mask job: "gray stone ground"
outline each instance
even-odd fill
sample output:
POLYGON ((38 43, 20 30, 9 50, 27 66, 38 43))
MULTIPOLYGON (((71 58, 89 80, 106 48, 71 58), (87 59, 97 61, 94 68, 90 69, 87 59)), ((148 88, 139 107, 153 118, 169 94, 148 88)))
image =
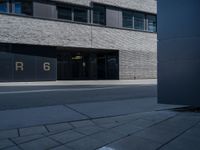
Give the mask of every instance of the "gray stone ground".
POLYGON ((85 103, 60 105, 21 109, 0 111, 0 149, 3 150, 200 150, 200 112, 184 111, 175 111, 174 108, 185 107, 183 106, 163 105, 157 104, 157 100, 156 97, 145 97, 147 98, 142 98, 119 101, 104 101, 85 103))
MULTIPOLYGON (((35 112, 39 111, 39 108, 26 109, 15 111, 17 119, 14 122, 9 122, 10 118, 2 117, 1 114, 5 114, 11 111, 0 111, 0 120, 4 122, 15 124, 15 125, 9 127, 1 126, 0 135, 0 149, 7 150, 88 150, 200 150, 200 113, 196 112, 182 112, 171 109, 178 106, 162 105, 156 105, 156 98, 139 99, 136 101, 123 101, 123 106, 120 102, 86 103, 67 106, 66 108, 79 114, 81 116, 76 119, 69 120, 67 114, 63 114, 67 117, 65 118, 60 117, 64 120, 63 121, 52 118, 51 123, 39 122, 31 126, 30 122, 24 127, 16 121, 18 119, 25 123, 27 119, 23 120, 23 116, 20 111, 27 114, 31 117, 35 116, 29 114, 29 111, 34 114, 35 112), (130 105, 134 109, 130 111, 130 105), (94 112, 93 116, 91 112, 94 112)), ((55 114, 61 115, 59 111, 63 109, 59 106, 55 108, 52 108, 55 114), (54 111, 57 108, 57 113, 54 111)), ((42 107, 41 109, 51 112, 51 108, 42 107)), ((71 113, 70 116, 75 115, 71 113)), ((49 117, 47 112, 46 116, 49 117)))

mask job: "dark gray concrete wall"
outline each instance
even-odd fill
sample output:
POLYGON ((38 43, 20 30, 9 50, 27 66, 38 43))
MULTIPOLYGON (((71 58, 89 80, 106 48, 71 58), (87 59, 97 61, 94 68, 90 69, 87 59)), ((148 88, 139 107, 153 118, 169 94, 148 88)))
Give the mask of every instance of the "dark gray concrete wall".
POLYGON ((158 3, 158 67, 158 99, 160 103, 181 104, 196 105, 200 105, 200 96, 199 92, 200 86, 200 78, 199 80, 200 72, 200 16, 199 18, 200 10, 200 0, 159 0, 158 3))
POLYGON ((56 80, 57 78, 57 64, 56 53, 56 49, 51 47, 45 47, 21 45, 16 45, 0 44, 0 82, 2 81, 6 82, 7 81, 33 81, 56 80))

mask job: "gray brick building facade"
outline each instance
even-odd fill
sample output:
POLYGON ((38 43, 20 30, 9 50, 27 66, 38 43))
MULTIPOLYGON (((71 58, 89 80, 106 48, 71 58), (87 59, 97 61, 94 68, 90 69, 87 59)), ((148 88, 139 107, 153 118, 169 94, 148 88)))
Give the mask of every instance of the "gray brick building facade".
MULTIPOLYGON (((81 48, 93 50, 110 50, 119 51, 119 79, 142 79, 157 78, 157 34, 155 33, 143 31, 139 31, 128 29, 104 26, 100 26, 91 24, 78 23, 74 22, 52 19, 43 18, 39 17, 34 17, 13 15, 1 13, 0 16, 0 43, 21 44, 33 45, 50 46, 54 47, 81 48)), ((147 13, 156 14, 156 0, 56 0, 59 1, 66 2, 66 4, 77 4, 83 6, 90 7, 93 2, 97 2, 99 4, 103 4, 116 7, 139 11, 147 13)))

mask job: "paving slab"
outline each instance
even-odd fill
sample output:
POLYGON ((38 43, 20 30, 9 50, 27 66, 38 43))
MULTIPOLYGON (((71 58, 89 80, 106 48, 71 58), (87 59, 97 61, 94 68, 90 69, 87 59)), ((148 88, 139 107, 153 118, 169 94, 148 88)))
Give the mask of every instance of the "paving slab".
POLYGON ((2 149, 8 147, 14 146, 14 143, 7 139, 3 140, 0 140, 0 149, 2 149))
POLYGON ((97 126, 93 126, 95 125, 91 126, 87 126, 73 129, 75 130, 73 131, 76 131, 86 135, 90 135, 97 132, 104 130, 103 129, 97 126))
POLYGON ((70 130, 68 131, 67 131, 60 133, 50 136, 50 138, 51 138, 59 142, 64 144, 71 141, 78 139, 84 136, 84 135, 74 131, 70 130))
POLYGON ((103 143, 95 139, 89 137, 85 137, 85 138, 80 139, 76 141, 68 143, 65 145, 73 149, 74 150, 93 150, 99 148, 102 144, 103 143))
POLYGON ((90 138, 95 139, 101 141, 101 144, 104 145, 105 145, 120 139, 125 136, 119 133, 114 132, 109 130, 105 130, 107 131, 97 133, 90 136, 90 138))
POLYGON ((153 110, 156 104, 156 98, 143 98, 145 99, 140 99, 118 101, 100 102, 91 103, 77 104, 73 104, 69 105, 69 106, 78 111, 91 117, 92 118, 103 117, 120 115, 132 113, 147 111, 153 110), (146 108, 144 108, 144 103, 146 106, 146 108), (143 102, 143 106, 141 105, 143 102))
POLYGON ((200 139, 195 137, 191 137, 187 136, 188 137, 182 136, 180 137, 179 137, 168 144, 162 147, 160 150, 199 150, 200 148, 200 139))
POLYGON ((36 140, 26 143, 18 145, 23 149, 26 150, 44 150, 52 148, 60 145, 60 144, 48 138, 44 138, 36 140))
MULTIPOLYGON (((10 130, 1 130, 0 133, 0 139, 4 139, 9 138, 18 137, 19 136, 18 133, 17 129, 14 129, 10 130)), ((2 123, 2 122, 1 121, 1 123, 2 123)))
POLYGON ((124 124, 120 122, 112 119, 110 118, 101 118, 99 119, 93 119, 93 122, 99 126, 107 128, 109 128, 117 126, 121 124, 124 124))
POLYGON ((35 127, 21 128, 19 130, 20 136, 32 135, 37 134, 47 133, 48 132, 46 128, 43 126, 35 126, 35 127))
POLYGON ((22 150, 16 146, 12 147, 6 148, 3 150, 22 150))
POLYGON ((73 126, 78 128, 79 127, 93 126, 95 125, 92 121, 88 120, 85 120, 81 121, 72 122, 69 124, 73 125, 73 126))
POLYGON ((135 126, 132 124, 124 124, 126 125, 122 125, 111 129, 110 130, 121 134, 125 136, 128 136, 136 132, 141 130, 142 128, 135 126))
MULTIPOLYGON (((92 117, 90 118, 104 117, 120 115, 143 112, 152 111, 156 110, 158 105, 157 102, 157 98, 142 98, 138 99, 124 100, 118 101, 100 102, 88 103, 78 104, 74 104, 66 105, 86 115, 92 117)), ((180 106, 173 106, 174 109, 174 107, 176 108, 180 106)), ((166 105, 163 105, 163 107, 165 106, 166 108, 166 105)), ((171 105, 168 106, 172 107, 171 105)), ((161 106, 160 107, 161 109, 161 106)))
POLYGON ((20 144, 25 143, 31 141, 38 140, 36 139, 44 138, 44 136, 39 134, 37 135, 30 135, 21 137, 13 138, 12 137, 12 142, 13 140, 16 144, 20 144))
POLYGON ((113 143, 98 149, 99 150, 155 150, 160 146, 162 145, 158 143, 153 141, 149 140, 134 136, 130 136, 128 137, 127 137, 119 141, 117 141, 113 143))
POLYGON ((69 130, 73 128, 69 123, 60 123, 56 124, 46 125, 46 126, 50 132, 55 131, 60 131, 69 130))
POLYGON ((145 138, 143 139, 148 139, 162 144, 166 143, 180 134, 176 133, 177 132, 170 132, 168 131, 155 128, 151 127, 153 128, 149 128, 145 129, 142 131, 135 134, 134 135, 138 137, 145 138))
MULTIPOLYGON (((0 111, 0 119, 1 121, 0 126, 0 130, 5 129, 19 128, 26 127, 35 126, 43 124, 50 124, 62 122, 72 121, 85 119, 88 118, 64 106, 60 105, 56 106, 50 106, 46 107, 30 108, 26 109, 12 110, 0 111)), ((0 136, 1 138, 1 134, 0 132, 0 136)))
POLYGON ((72 150, 72 149, 65 147, 67 146, 61 145, 63 146, 59 146, 51 149, 49 150, 72 150))

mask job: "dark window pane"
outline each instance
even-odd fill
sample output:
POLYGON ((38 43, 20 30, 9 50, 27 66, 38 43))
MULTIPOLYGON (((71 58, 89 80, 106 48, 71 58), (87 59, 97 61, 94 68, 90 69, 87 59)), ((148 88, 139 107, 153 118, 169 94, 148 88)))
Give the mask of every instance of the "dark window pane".
POLYGON ((129 28, 133 28, 133 13, 128 11, 123 11, 123 27, 129 28))
POLYGON ((21 3, 19 2, 15 2, 14 5, 14 13, 19 14, 21 14, 22 10, 21 12, 22 7, 21 9, 21 3))
POLYGON ((148 29, 147 30, 151 32, 156 32, 157 30, 157 25, 156 16, 150 15, 147 16, 148 25, 148 29))
POLYGON ((80 8, 76 7, 78 8, 74 8, 74 21, 83 22, 88 22, 88 10, 85 8, 80 8))
POLYGON ((32 0, 23 1, 17 0, 15 2, 14 0, 12 4, 13 4, 12 14, 13 13, 27 15, 32 15, 33 13, 33 7, 32 0))
POLYGON ((23 1, 21 8, 22 6, 22 12, 20 13, 27 15, 33 15, 33 4, 31 0, 30 1, 24 2, 23 1))
POLYGON ((94 5, 93 10, 93 23, 98 24, 105 25, 106 23, 106 10, 104 6, 96 5, 94 5))
POLYGON ((141 13, 134 13, 134 28, 138 30, 144 30, 145 28, 145 15, 141 13))
POLYGON ((68 7, 57 7, 58 11, 58 18, 61 19, 72 20, 72 8, 68 7))
POLYGON ((0 2, 0 12, 7 12, 7 3, 5 2, 0 2))

